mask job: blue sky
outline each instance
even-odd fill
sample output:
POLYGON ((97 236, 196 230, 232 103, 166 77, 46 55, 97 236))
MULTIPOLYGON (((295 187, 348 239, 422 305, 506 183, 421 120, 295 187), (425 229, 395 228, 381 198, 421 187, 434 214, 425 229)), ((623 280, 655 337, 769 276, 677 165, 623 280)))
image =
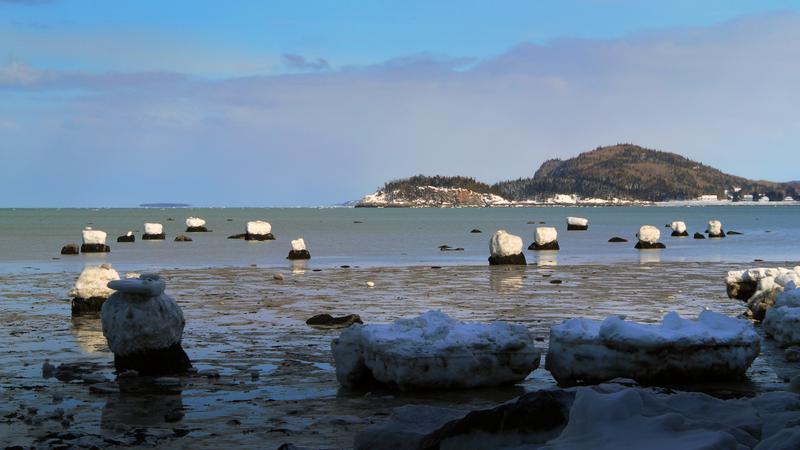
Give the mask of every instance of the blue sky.
POLYGON ((532 175, 540 163, 551 157, 568 157, 600 145, 627 142, 680 153, 738 175, 775 180, 797 179, 800 136, 797 81, 800 67, 800 7, 789 1, 650 2, 601 0, 546 2, 516 1, 417 2, 355 1, 284 2, 0 0, 0 152, 6 167, 0 185, 0 206, 128 206, 145 202, 172 201, 204 205, 310 205, 335 203, 360 197, 388 179, 420 173, 465 174, 489 181, 532 175))

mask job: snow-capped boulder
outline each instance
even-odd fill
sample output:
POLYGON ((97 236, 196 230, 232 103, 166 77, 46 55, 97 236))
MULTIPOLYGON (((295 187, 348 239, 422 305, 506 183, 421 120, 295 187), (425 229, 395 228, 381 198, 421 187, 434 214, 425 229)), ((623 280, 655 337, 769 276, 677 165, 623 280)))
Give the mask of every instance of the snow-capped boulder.
POLYGON ((708 380, 729 378, 743 375, 760 351, 760 339, 750 322, 705 310, 701 312, 697 321, 685 320, 673 311, 664 316, 661 324, 643 324, 628 322, 617 316, 611 316, 602 321, 580 318, 570 319, 551 327, 546 367, 558 382, 596 382, 620 377, 646 381, 659 380, 708 380))
POLYGON ((523 252, 523 242, 521 237, 509 233, 504 230, 497 230, 490 239, 490 254, 489 261, 490 265, 516 264, 523 265, 527 264, 523 252))
POLYGON ((69 295, 72 299, 71 307, 73 314, 77 314, 87 312, 95 312, 100 311, 102 305, 114 291, 107 287, 108 282, 121 279, 118 273, 110 264, 103 264, 98 266, 89 266, 83 269, 75 283, 73 288, 69 291, 69 295))
POLYGON ((755 320, 763 320, 767 311, 772 307, 777 297, 789 284, 800 285, 800 265, 792 269, 784 268, 758 268, 736 271, 729 271, 726 277, 726 290, 729 297, 747 301, 747 316, 755 320))
POLYGON ((163 230, 163 225, 159 223, 144 223, 144 233, 142 237, 143 240, 165 240, 165 234, 163 230))
POLYGON ((64 246, 63 246, 60 252, 61 255, 78 255, 80 252, 80 247, 76 244, 68 244, 64 246))
POLYGON ((773 307, 766 311, 765 317, 763 321, 763 327, 766 333, 771 336, 782 346, 787 346, 800 345, 800 289, 794 281, 790 281, 785 287, 784 291, 778 294, 773 307))
POLYGON ((557 239, 557 230, 553 227, 537 227, 534 236, 534 242, 527 248, 530 250, 559 250, 559 245, 557 239))
POLYGON ((660 231, 657 227, 650 225, 641 226, 637 235, 638 241, 634 248, 639 249, 654 249, 665 248, 665 244, 658 242, 660 235, 660 231))
POLYGON ((534 346, 533 336, 524 326, 500 322, 490 323, 466 323, 457 321, 438 311, 429 311, 413 319, 401 319, 391 324, 373 325, 354 324, 333 341, 331 345, 336 366, 336 377, 343 386, 353 386, 377 381, 403 390, 441 388, 469 388, 510 384, 521 381, 539 365, 540 353, 534 346))
POLYGON ((681 221, 673 221, 671 224, 672 231, 671 236, 676 237, 687 237, 688 233, 687 228, 685 222, 681 221))
POLYGON ((567 220, 567 230, 575 230, 580 231, 587 230, 589 222, 587 218, 573 217, 567 217, 566 222, 567 220))
POLYGON ((708 223, 708 228, 707 230, 709 238, 722 238, 726 237, 726 235, 722 228, 722 223, 718 220, 710 220, 708 223))
POLYGON ((90 227, 86 227, 82 232, 82 238, 81 253, 101 253, 110 252, 110 247, 106 243, 107 233, 100 230, 95 230, 90 227))
POLYGON ((191 362, 180 344, 185 323, 182 312, 175 300, 165 294, 165 283, 159 276, 146 274, 138 278, 110 281, 108 287, 116 291, 103 305, 101 313, 102 328, 110 349, 114 354, 114 361, 117 372, 135 370, 143 375, 159 375, 184 372, 191 368, 191 362))
POLYGON ((303 238, 299 238, 291 241, 292 249, 286 259, 295 260, 303 260, 311 258, 310 252, 306 249, 305 243, 303 238))
POLYGON ((206 232, 210 231, 206 228, 206 222, 204 219, 196 217, 190 217, 185 220, 186 226, 186 232, 206 232))
POLYGON ((128 231, 126 234, 121 236, 117 237, 117 242, 120 243, 130 243, 135 242, 135 237, 133 233, 133 231, 128 231))
POLYGON ((272 227, 269 222, 259 220, 257 221, 249 221, 246 225, 246 232, 244 238, 246 240, 255 240, 257 241, 274 240, 274 236, 271 232, 272 227))

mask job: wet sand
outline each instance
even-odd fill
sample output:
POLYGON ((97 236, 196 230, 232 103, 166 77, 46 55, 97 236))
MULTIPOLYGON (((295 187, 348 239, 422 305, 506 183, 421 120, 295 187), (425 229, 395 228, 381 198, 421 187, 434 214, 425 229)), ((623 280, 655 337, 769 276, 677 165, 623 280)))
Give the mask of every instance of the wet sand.
MULTIPOLYGON (((491 406, 529 391, 556 385, 542 365, 519 386, 464 391, 408 393, 340 389, 335 378, 329 342, 340 332, 310 329, 304 321, 315 314, 360 314, 365 323, 387 322, 437 308, 460 320, 505 320, 527 325, 542 349, 546 350, 550 325, 578 315, 600 319, 612 314, 624 314, 631 320, 653 322, 672 309, 693 319, 703 307, 736 317, 744 311, 745 303, 725 297, 725 271, 753 266, 706 263, 656 263, 640 265, 593 265, 538 267, 489 267, 325 268, 316 272, 299 264, 283 270, 284 281, 273 280, 275 270, 258 267, 163 271, 170 293, 183 309, 187 321, 183 344, 199 373, 178 377, 116 379, 109 351, 96 316, 71 317, 67 292, 78 275, 74 273, 24 273, 0 276, 0 341, 0 442, 5 446, 18 445, 47 448, 60 445, 83 447, 162 446, 168 448, 222 448, 226 446, 276 448, 284 442, 317 448, 350 448, 355 433, 370 424, 385 420, 392 408, 413 402, 468 409, 491 406), (73 381, 42 377, 42 366, 46 359, 53 365, 72 364, 86 372, 73 381)), ((786 388, 789 377, 800 372, 800 363, 787 363, 781 350, 771 340, 766 340, 746 379, 727 383, 673 387, 707 392, 719 396, 743 395, 786 388)), ((798 263, 764 262, 759 266, 792 266, 798 263)))

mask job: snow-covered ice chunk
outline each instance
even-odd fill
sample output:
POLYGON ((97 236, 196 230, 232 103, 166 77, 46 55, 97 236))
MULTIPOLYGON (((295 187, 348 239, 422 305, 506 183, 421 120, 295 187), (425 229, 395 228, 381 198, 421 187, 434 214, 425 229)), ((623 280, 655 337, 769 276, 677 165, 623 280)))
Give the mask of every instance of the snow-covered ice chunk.
POLYGON ((303 238, 299 238, 291 241, 291 246, 293 251, 299 251, 306 250, 306 246, 303 238))
POLYGON ((732 318, 706 310, 700 313, 697 321, 683 319, 675 312, 665 315, 661 324, 643 324, 628 322, 618 316, 611 316, 602 321, 580 318, 570 319, 551 327, 549 347, 546 359, 546 367, 558 381, 601 381, 621 377, 643 380, 665 379, 678 380, 728 378, 744 374, 760 350, 760 339, 749 321, 732 318))
POLYGON ((251 221, 247 222, 246 227, 246 233, 253 235, 266 235, 271 233, 271 224, 268 222, 259 220, 257 221, 251 221))
POLYGON ((502 257, 516 255, 522 253, 523 247, 523 241, 521 237, 509 233, 504 230, 497 230, 490 240, 490 255, 496 257, 502 257))
POLYGON ((206 221, 204 219, 195 217, 188 217, 185 222, 187 227, 202 227, 206 225, 206 221))
POLYGON ((144 230, 145 234, 150 235, 158 235, 163 234, 163 225, 159 223, 144 223, 144 230))
POLYGON ((655 244, 660 238, 660 231, 657 227, 649 225, 644 225, 640 227, 637 237, 639 241, 644 242, 650 244, 655 244))
POLYGON ((543 245, 557 240, 557 232, 556 228, 552 227, 537 227, 535 231, 535 242, 540 245, 543 245))
POLYGON ((756 320, 764 319, 766 312, 772 307, 777 297, 789 284, 800 285, 800 265, 792 269, 784 268, 758 268, 735 271, 729 271, 726 277, 726 288, 729 298, 734 298, 746 301, 748 309, 747 315, 756 320))
POLYGON ((371 381, 376 381, 403 389, 451 388, 467 388, 498 385, 519 382, 538 366, 541 354, 534 346, 533 336, 524 326, 500 322, 488 323, 467 323, 456 321, 440 311, 429 311, 415 318, 399 320, 391 324, 353 325, 331 342, 337 378, 342 385, 351 386, 371 381))
POLYGON ((792 281, 787 284, 784 291, 777 295, 774 306, 766 311, 765 317, 763 321, 763 327, 766 333, 771 336, 782 346, 800 345, 800 288, 792 281))
POLYGON ((106 243, 107 233, 103 231, 99 230, 95 230, 90 227, 86 227, 82 232, 82 240, 83 244, 89 244, 102 245, 106 243))
POLYGON ((103 264, 98 266, 87 266, 81 273, 76 281, 74 286, 69 292, 70 297, 83 299, 96 298, 107 298, 115 292, 106 285, 111 281, 120 279, 118 272, 109 264, 103 264))

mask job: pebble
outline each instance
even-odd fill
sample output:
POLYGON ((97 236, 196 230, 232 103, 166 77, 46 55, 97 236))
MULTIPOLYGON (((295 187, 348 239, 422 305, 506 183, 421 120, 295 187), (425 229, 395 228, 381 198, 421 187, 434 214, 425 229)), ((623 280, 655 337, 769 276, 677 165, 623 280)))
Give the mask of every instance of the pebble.
POLYGON ((367 287, 372 288, 375 286, 375 283, 371 281, 367 281, 366 284, 367 287))
POLYGON ((284 280, 284 276, 282 273, 278 272, 273 275, 273 279, 280 281, 284 280))

